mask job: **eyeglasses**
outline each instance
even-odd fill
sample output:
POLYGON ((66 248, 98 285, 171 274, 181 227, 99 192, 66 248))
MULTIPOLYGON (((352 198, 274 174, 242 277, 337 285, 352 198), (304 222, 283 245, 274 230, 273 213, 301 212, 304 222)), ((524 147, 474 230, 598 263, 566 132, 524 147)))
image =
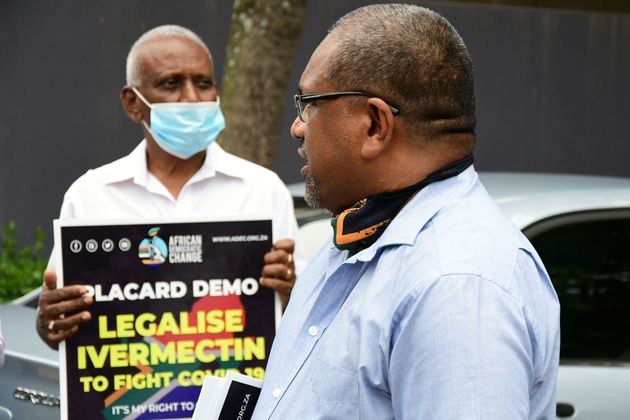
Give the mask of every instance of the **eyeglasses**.
MULTIPOLYGON (((360 91, 342 91, 340 92, 304 94, 298 94, 294 95, 294 104, 299 118, 302 122, 306 122, 304 115, 304 113, 309 104, 320 100, 333 99, 344 96, 355 96, 378 97, 368 92, 360 91)), ((393 114, 397 115, 400 111, 398 107, 386 102, 393 114)))

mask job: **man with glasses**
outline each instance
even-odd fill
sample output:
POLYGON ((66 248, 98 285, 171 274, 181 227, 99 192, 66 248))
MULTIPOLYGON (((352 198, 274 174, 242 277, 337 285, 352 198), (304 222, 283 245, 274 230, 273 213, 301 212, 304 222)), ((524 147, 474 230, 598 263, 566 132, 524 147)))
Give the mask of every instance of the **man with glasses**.
POLYGON ((298 115, 291 128, 292 135, 302 142, 297 152, 307 161, 301 172, 306 181, 305 198, 310 205, 332 211, 333 244, 326 244, 301 275, 273 346, 262 391, 254 416, 255 420, 323 418, 350 419, 555 419, 555 391, 559 352, 559 305, 553 286, 534 248, 487 195, 472 165, 476 125, 472 61, 460 35, 441 15, 414 5, 387 4, 362 7, 341 18, 314 52, 303 73, 295 103, 298 115))
MULTIPOLYGON (((275 173, 225 152, 215 141, 224 126, 211 55, 206 45, 196 34, 180 26, 166 25, 149 30, 135 42, 127 56, 127 83, 121 93, 122 106, 130 119, 141 127, 145 138, 129 155, 102 167, 89 171, 75 182, 65 194, 60 219, 105 219, 109 220, 169 216, 190 216, 207 217, 233 215, 270 214, 273 218, 274 247, 265 257, 260 283, 277 291, 284 307, 287 303, 301 261, 299 248, 294 261, 294 238, 297 228, 290 193, 275 173)), ((53 259, 44 277, 44 285, 39 301, 37 329, 40 336, 50 347, 57 348, 59 342, 73 335, 82 324, 91 320, 89 309, 92 299, 82 285, 57 288, 53 259)))

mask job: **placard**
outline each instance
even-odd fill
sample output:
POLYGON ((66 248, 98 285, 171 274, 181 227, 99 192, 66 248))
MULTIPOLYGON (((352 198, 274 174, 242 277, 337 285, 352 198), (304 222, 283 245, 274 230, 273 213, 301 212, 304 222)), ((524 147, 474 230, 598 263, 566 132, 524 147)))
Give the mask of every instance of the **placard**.
POLYGON ((82 325, 76 335, 60 345, 60 382, 62 419, 173 419, 191 417, 206 374, 222 376, 231 371, 262 379, 280 313, 278 300, 272 291, 259 285, 264 255, 271 247, 271 220, 176 221, 170 219, 123 223, 98 223, 55 221, 55 238, 57 246, 58 278, 60 285, 83 284, 95 298, 90 308, 92 320, 82 325))

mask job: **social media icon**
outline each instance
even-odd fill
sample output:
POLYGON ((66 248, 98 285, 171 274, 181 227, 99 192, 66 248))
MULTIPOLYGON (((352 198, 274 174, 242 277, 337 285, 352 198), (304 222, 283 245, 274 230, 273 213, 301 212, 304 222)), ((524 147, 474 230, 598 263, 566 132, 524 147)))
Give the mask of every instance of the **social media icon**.
POLYGON ((120 240, 118 244, 120 250, 124 252, 129 251, 129 250, 131 247, 131 242, 128 238, 124 238, 120 240))
POLYGON ((101 245, 103 250, 106 252, 111 252, 114 248, 114 242, 110 239, 106 239, 104 240, 103 240, 101 245))
POLYGON ((91 239, 86 242, 86 250, 92 253, 96 252, 98 249, 98 243, 96 240, 92 239, 91 239))
POLYGON ((82 245, 81 241, 77 240, 73 240, 72 242, 71 240, 70 247, 71 251, 75 253, 79 253, 82 249, 82 245))

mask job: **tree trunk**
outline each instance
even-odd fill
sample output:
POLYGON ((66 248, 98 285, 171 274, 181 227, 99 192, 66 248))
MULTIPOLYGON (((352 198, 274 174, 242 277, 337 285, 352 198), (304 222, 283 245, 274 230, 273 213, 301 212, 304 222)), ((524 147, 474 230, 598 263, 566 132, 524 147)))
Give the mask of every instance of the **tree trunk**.
POLYGON ((284 113, 285 91, 290 73, 293 56, 303 24, 306 4, 306 0, 235 0, 228 46, 224 70, 221 104, 226 120, 226 128, 219 138, 219 142, 226 150, 239 156, 269 168, 273 166, 284 113))

